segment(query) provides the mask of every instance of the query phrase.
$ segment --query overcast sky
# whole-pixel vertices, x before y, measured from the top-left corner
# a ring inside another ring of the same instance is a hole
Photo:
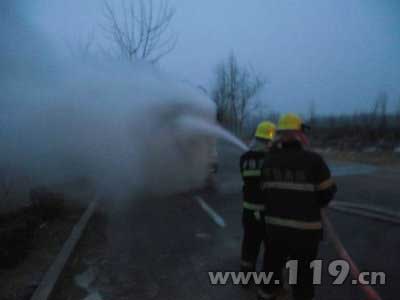
[[[180,36],[175,50],[161,61],[161,66],[164,70],[196,85],[211,86],[215,65],[228,56],[232,50],[242,64],[249,65],[267,78],[268,83],[261,97],[275,110],[307,112],[312,100],[316,103],[317,112],[324,113],[332,112],[339,113],[367,110],[379,92],[386,91],[390,97],[390,108],[394,108],[400,100],[400,0],[200,0],[170,0],[177,11],[170,29]],[[89,33],[94,33],[94,37],[101,38],[102,31],[98,28],[102,20],[102,0],[39,0],[39,4],[31,11],[34,20],[48,36],[60,46],[86,39]]]

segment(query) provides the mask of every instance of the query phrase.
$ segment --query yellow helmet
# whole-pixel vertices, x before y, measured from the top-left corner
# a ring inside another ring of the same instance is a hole
[[[298,116],[296,114],[290,113],[286,113],[288,114],[284,114],[279,120],[278,125],[278,130],[302,130],[304,125],[302,119]]]
[[[258,124],[255,134],[255,137],[260,139],[271,140],[274,138],[276,130],[276,126],[271,122],[267,121],[264,121]]]

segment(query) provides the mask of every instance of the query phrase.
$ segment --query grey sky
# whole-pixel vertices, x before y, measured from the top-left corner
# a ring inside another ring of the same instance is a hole
[[[390,97],[390,107],[394,108],[400,96],[400,1],[396,0],[273,0],[170,0],[177,11],[171,29],[179,35],[178,43],[174,51],[160,63],[163,69],[195,84],[210,86],[215,65],[233,51],[243,64],[249,65],[269,80],[262,97],[274,109],[307,112],[311,99],[315,101],[318,112],[350,112],[369,109],[371,103],[379,92],[386,91]],[[102,34],[98,32],[101,16],[102,0],[40,0],[33,14],[35,20],[49,36],[61,45],[65,45],[65,41],[74,41],[86,38],[89,32],[93,32],[98,37]]]

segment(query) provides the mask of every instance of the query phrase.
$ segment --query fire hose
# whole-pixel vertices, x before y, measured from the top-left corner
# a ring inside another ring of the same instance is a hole
[[[352,275],[353,279],[358,280],[360,273],[359,269],[343,245],[331,222],[327,216],[324,210],[321,211],[323,221],[326,229],[334,245],[336,250],[341,258],[349,263],[351,275]],[[367,285],[361,285],[359,286],[367,297],[367,300],[383,300],[379,295],[371,286]]]

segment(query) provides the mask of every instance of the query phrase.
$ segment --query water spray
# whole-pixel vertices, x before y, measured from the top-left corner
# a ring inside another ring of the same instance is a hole
[[[221,139],[233,145],[243,151],[248,151],[248,146],[242,141],[237,137],[224,128],[217,124],[195,116],[181,116],[177,121],[182,129],[182,130],[186,131],[190,131],[196,134],[209,136]]]

